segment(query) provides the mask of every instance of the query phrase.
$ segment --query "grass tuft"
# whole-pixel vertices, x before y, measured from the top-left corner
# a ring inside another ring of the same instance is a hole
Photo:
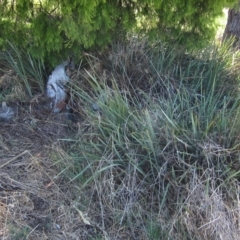
[[[131,39],[127,44],[115,44],[103,54],[95,55],[87,55],[89,67],[78,73],[79,78],[72,82],[71,90],[75,97],[75,109],[81,109],[85,119],[77,133],[71,140],[71,146],[65,152],[61,162],[62,170],[75,185],[80,199],[79,203],[90,218],[87,223],[98,228],[105,239],[237,239],[239,228],[235,219],[239,219],[238,201],[239,189],[239,110],[239,69],[236,65],[239,55],[235,52],[234,61],[228,46],[212,46],[200,52],[190,53],[158,43],[151,45]]]
[[[14,78],[15,84],[11,84],[17,86],[22,86],[29,97],[32,97],[35,92],[40,90],[44,94],[44,80],[46,76],[45,69],[44,65],[42,61],[34,58],[22,48],[16,46],[9,42],[8,46],[8,50],[1,52],[1,64],[5,66],[6,69],[10,69],[18,76]]]

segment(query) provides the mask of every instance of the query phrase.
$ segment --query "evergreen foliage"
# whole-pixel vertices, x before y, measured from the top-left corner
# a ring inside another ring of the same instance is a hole
[[[55,56],[60,53],[64,57],[63,50],[75,52],[94,47],[102,47],[115,38],[125,37],[127,32],[141,30],[142,34],[148,32],[150,36],[154,38],[159,37],[166,40],[176,40],[188,45],[193,44],[205,43],[215,35],[215,18],[222,14],[222,9],[228,6],[232,6],[238,0],[219,0],[215,1],[207,0],[177,0],[173,1],[145,0],[120,0],[116,1],[106,0],[89,1],[83,0],[54,0],[46,1],[24,0],[12,1],[5,0],[1,1],[2,7],[0,10],[1,17],[0,22],[1,31],[0,36],[0,47],[6,46],[6,40],[20,45],[28,50],[32,55],[43,59]]]

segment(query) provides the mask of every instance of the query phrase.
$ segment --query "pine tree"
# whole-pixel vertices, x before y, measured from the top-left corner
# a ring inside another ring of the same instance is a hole
[[[147,34],[153,38],[160,38],[167,41],[177,41],[181,44],[188,45],[200,46],[212,38],[215,34],[215,18],[222,14],[222,9],[237,2],[239,0],[179,0],[171,1],[149,0],[118,0],[114,1],[110,0],[52,0],[46,1],[24,0],[11,1],[7,0],[2,0],[0,11],[0,48],[6,47],[7,40],[23,47],[34,56],[41,58],[51,58],[56,55],[60,54],[64,57],[64,52],[69,54],[69,49],[73,52],[77,52],[94,47],[100,48],[114,39],[124,38],[131,31]]]

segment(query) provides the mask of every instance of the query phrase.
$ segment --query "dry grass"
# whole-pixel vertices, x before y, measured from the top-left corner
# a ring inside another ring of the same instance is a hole
[[[72,83],[69,88],[72,96],[71,103],[75,116],[74,121],[69,121],[67,113],[53,114],[49,112],[47,99],[42,95],[36,95],[24,103],[10,94],[15,100],[7,103],[17,112],[13,120],[1,123],[0,128],[0,238],[4,240],[37,239],[41,240],[46,239],[54,240],[99,239],[119,240],[126,239],[147,240],[164,239],[207,239],[238,240],[240,233],[240,211],[238,171],[239,146],[226,147],[225,136],[216,137],[211,131],[204,140],[191,143],[178,134],[173,117],[165,126],[167,110],[159,112],[159,105],[174,100],[181,87],[180,81],[175,81],[174,77],[178,70],[174,62],[182,59],[171,59],[171,53],[168,57],[169,66],[160,61],[161,66],[154,85],[154,67],[149,65],[145,47],[137,45],[124,47],[116,46],[115,51],[109,50],[106,54],[86,55],[88,63],[71,75]],[[101,124],[111,124],[111,118],[120,122],[121,127],[114,129],[106,142],[98,130],[104,130]],[[14,74],[6,71],[2,78],[1,86],[8,86],[14,94],[10,82]],[[199,118],[192,118],[190,131],[200,128]],[[90,106],[94,103],[101,104],[102,111],[95,112]],[[127,117],[127,122],[122,123],[121,114]],[[99,86],[93,85],[93,79],[98,79]],[[120,109],[119,120],[114,114]],[[149,158],[157,160],[151,166]],[[138,122],[131,124],[131,116]],[[119,140],[119,146],[110,142]],[[133,142],[135,136],[139,144]],[[194,97],[194,93],[190,92],[189,96]],[[146,139],[145,146],[140,145]],[[90,153],[86,158],[87,148]],[[169,72],[173,67],[176,71]],[[147,130],[141,132],[141,127]],[[140,134],[145,134],[141,139]],[[121,142],[125,148],[121,148]]]
[[[190,183],[189,191],[187,199],[185,201],[186,209],[182,215],[182,219],[186,226],[188,232],[192,233],[192,238],[201,239],[238,239],[239,235],[239,227],[236,221],[239,217],[239,200],[237,195],[233,196],[236,200],[233,206],[226,204],[226,199],[224,199],[223,192],[221,188],[216,186],[216,179],[212,177],[205,181],[208,181],[209,189],[206,190],[206,182],[200,179],[192,179]]]
[[[73,130],[77,130],[78,125],[67,125],[67,118],[66,114],[56,116],[48,112],[44,98],[38,96],[37,100],[23,105],[11,104],[17,113],[14,119],[9,122],[1,122],[0,131],[0,227],[0,238],[3,239],[62,239],[89,239],[85,236],[90,232],[84,223],[75,206],[74,200],[76,197],[73,191],[74,186],[66,181],[63,177],[59,175],[59,171],[52,159],[62,151],[62,147],[59,138],[64,138],[70,134]]]

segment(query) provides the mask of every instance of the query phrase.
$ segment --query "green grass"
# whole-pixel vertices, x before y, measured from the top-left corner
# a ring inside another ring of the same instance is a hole
[[[73,143],[67,153],[71,158],[63,170],[75,183],[81,197],[88,200],[86,206],[90,215],[100,217],[101,221],[97,223],[109,238],[114,235],[113,229],[130,228],[131,237],[137,237],[136,230],[148,239],[204,239],[218,239],[221,235],[233,240],[238,230],[231,216],[238,214],[235,210],[238,190],[237,183],[240,175],[238,154],[239,154],[239,71],[233,62],[232,53],[228,46],[217,47],[213,46],[200,52],[190,53],[179,51],[175,48],[159,44],[149,46],[132,41],[126,45],[114,45],[107,56],[103,55],[99,57],[102,68],[98,69],[97,58],[89,55],[89,69],[81,75],[89,84],[87,88],[77,85],[73,86],[75,96],[79,101],[86,117],[81,134],[74,137]],[[91,104],[97,104],[99,111],[92,110]],[[106,226],[108,222],[112,222],[112,227]],[[235,58],[239,59],[239,55],[235,53]],[[223,215],[218,219],[219,213]],[[97,202],[97,207],[92,208]]]
[[[46,75],[44,65],[42,61],[34,58],[22,48],[16,46],[9,42],[7,51],[1,51],[1,62],[5,67],[6,69],[10,69],[14,71],[18,78],[14,78],[15,84],[19,86],[24,86],[26,93],[29,97],[33,97],[34,91],[39,91],[44,94],[44,87]]]
[[[30,231],[31,230],[27,227],[23,227],[20,229],[17,228],[13,226],[12,225],[10,230],[11,234],[11,238],[14,240],[22,240],[27,239]]]

